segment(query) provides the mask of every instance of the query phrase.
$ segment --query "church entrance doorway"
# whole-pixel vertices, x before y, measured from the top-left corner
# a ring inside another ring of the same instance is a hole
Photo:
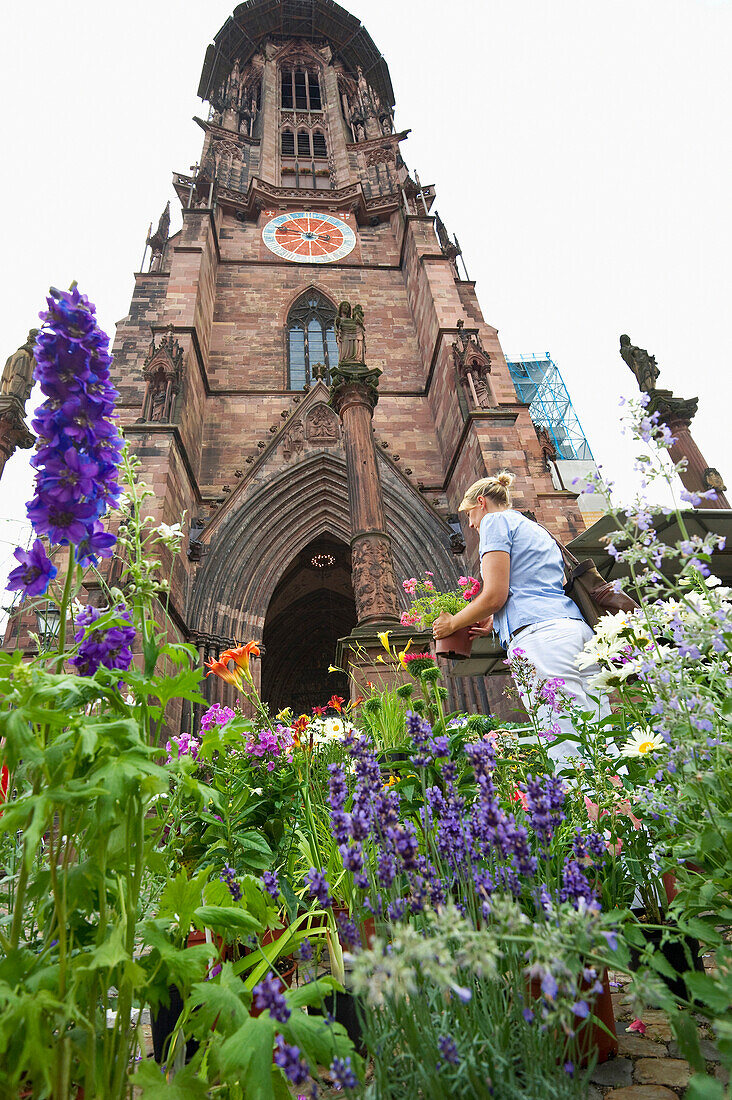
[[[329,673],[327,668],[334,663],[337,639],[351,633],[357,622],[350,567],[350,550],[342,541],[330,536],[321,536],[299,552],[285,571],[272,596],[266,616],[263,633],[265,657],[262,663],[262,696],[274,714],[290,706],[296,715],[311,711],[314,706],[324,705],[334,693],[348,699],[350,694],[347,676],[342,673]]]

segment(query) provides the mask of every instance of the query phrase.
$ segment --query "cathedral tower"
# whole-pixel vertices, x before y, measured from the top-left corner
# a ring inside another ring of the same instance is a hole
[[[450,585],[476,561],[474,533],[464,530],[465,553],[455,512],[467,484],[504,466],[516,473],[515,502],[566,540],[584,528],[572,493],[554,489],[527,405],[518,400],[495,329],[483,319],[473,284],[460,269],[460,249],[432,210],[435,193],[406,168],[401,151],[408,132],[395,130],[393,93],[387,65],[364,27],[333,0],[249,0],[237,8],[207,50],[198,94],[208,106],[199,165],[173,179],[182,210],[182,229],[170,237],[166,214],[150,239],[150,269],[137,274],[130,311],[117,328],[114,352],[122,424],[155,494],[161,520],[174,523],[186,511],[187,551],[174,568],[171,609],[179,630],[209,657],[234,640],[263,639],[268,654],[262,668],[262,692],[273,706],[311,707],[346,685],[327,673],[338,640],[367,618],[378,571],[352,568],[351,543],[363,534],[354,529],[341,421],[329,402],[330,373],[337,365],[335,318],[341,301],[361,304],[365,321],[367,366],[381,373],[373,426],[384,518],[397,583],[428,569]],[[484,704],[482,682],[460,684],[455,703]]]

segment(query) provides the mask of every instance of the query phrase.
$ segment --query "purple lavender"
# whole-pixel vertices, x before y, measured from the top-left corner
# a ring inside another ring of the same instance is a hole
[[[302,961],[310,961],[313,957],[313,949],[312,944],[309,938],[305,937],[300,944],[299,952],[299,956]]]
[[[566,860],[562,872],[562,886],[560,892],[560,901],[572,901],[576,909],[581,901],[591,905],[596,904],[596,899],[588,881],[576,860]]]
[[[275,901],[277,901],[279,897],[279,885],[278,876],[275,871],[265,871],[262,876],[262,883],[265,890],[270,897]]]
[[[355,1089],[358,1084],[358,1080],[351,1066],[351,1058],[347,1056],[344,1060],[336,1056],[330,1066],[330,1073],[332,1086],[337,1091],[344,1089]]]
[[[300,1055],[300,1049],[296,1046],[287,1044],[279,1033],[276,1037],[276,1049],[274,1055],[274,1061],[285,1073],[292,1084],[301,1084],[308,1080],[309,1073],[309,1065]]]
[[[271,970],[264,979],[253,988],[254,1005],[261,1012],[268,1010],[272,1018],[282,1023],[288,1023],[291,1013],[281,989],[281,982]]]
[[[52,580],[57,574],[57,570],[48,557],[40,540],[36,539],[30,550],[25,551],[18,547],[14,552],[14,557],[21,564],[10,573],[8,579],[7,590],[22,590],[25,597],[32,597],[45,594]]]
[[[339,914],[337,921],[339,938],[342,944],[350,950],[361,946],[361,937],[358,929],[354,921],[344,914]]]
[[[100,519],[109,506],[116,504],[122,490],[116,480],[123,442],[113,418],[117,392],[109,381],[110,358],[107,335],[97,326],[94,305],[74,287],[66,292],[52,289],[47,300],[48,311],[40,315],[44,325],[35,344],[36,377],[46,398],[31,424],[38,436],[38,450],[31,463],[36,468],[35,495],[26,510],[37,535],[47,535],[52,545],[76,545],[79,564],[96,564],[99,557],[110,557],[116,538],[103,530]]]
[[[312,867],[305,876],[305,879],[308,884],[310,895],[318,901],[323,908],[330,908],[333,904],[329,892],[329,884],[326,879],[324,873]]]
[[[219,877],[221,881],[225,883],[233,900],[237,901],[241,900],[242,896],[241,888],[236,880],[236,873],[234,869],[228,865],[226,865]]]
[[[563,811],[566,789],[560,778],[548,775],[534,777],[528,774],[524,788],[527,797],[528,811],[530,822],[540,841],[546,844],[551,840],[556,829],[565,816]]]
[[[447,1064],[456,1065],[461,1061],[456,1042],[450,1035],[442,1035],[438,1037],[437,1044],[440,1055]]]
[[[80,644],[77,655],[68,662],[75,666],[80,676],[92,676],[100,666],[110,669],[128,670],[132,661],[132,652],[130,648],[136,634],[135,629],[131,624],[131,612],[120,604],[114,611],[115,621],[105,628],[89,630],[91,626],[101,618],[104,612],[88,604],[75,619],[77,631],[73,639]]]
[[[432,729],[429,723],[418,714],[408,710],[406,719],[407,731],[413,742],[416,752],[409,758],[416,767],[426,767],[433,761],[432,744]]]

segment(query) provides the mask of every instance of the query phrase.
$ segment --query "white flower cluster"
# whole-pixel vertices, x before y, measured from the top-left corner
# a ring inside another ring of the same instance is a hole
[[[304,736],[309,739],[311,735],[315,745],[342,741],[349,732],[353,731],[355,727],[340,716],[318,717],[312,719],[305,732]]]

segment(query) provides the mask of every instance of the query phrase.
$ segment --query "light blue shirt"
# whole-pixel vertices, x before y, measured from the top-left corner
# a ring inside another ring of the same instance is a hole
[[[546,530],[513,509],[485,515],[480,524],[480,556],[490,551],[504,551],[510,554],[509,594],[505,604],[495,616],[495,625],[503,645],[507,646],[512,633],[524,626],[557,618],[582,619],[579,608],[564,592],[564,565],[559,547]]]

